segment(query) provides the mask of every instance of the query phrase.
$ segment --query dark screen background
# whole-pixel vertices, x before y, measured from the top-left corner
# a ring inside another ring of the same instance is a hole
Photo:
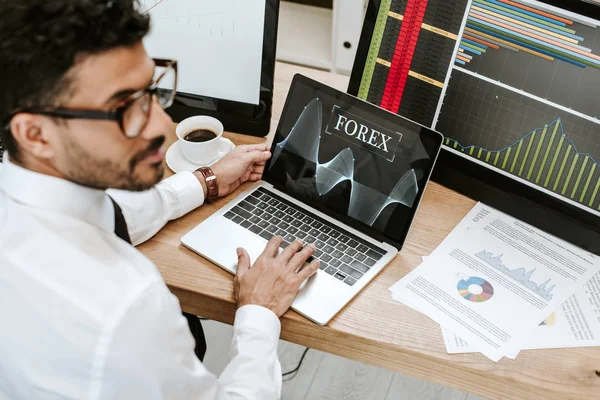
[[[411,208],[397,202],[386,206],[371,226],[348,216],[352,187],[351,181],[342,181],[325,194],[319,196],[315,181],[316,163],[285,149],[267,165],[264,179],[284,192],[373,237],[401,247],[434,163],[442,139],[440,135],[400,117],[348,95],[322,85],[303,77],[297,77],[291,89],[274,138],[271,152],[275,154],[276,146],[287,138],[307,105],[317,98],[322,105],[322,122],[319,142],[318,163],[323,164],[330,161],[346,148],[350,148],[354,157],[354,181],[387,196],[406,172],[412,168],[416,173],[419,191]],[[364,120],[374,126],[401,133],[402,137],[396,149],[393,163],[369,150],[370,146],[351,137],[344,139],[325,133],[335,106]],[[311,140],[308,133],[296,130],[293,134],[303,136],[307,146]]]

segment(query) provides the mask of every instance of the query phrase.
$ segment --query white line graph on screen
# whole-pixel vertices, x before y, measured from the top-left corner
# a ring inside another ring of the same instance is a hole
[[[146,14],[150,14],[153,20],[158,21],[173,20],[178,24],[186,24],[196,31],[199,29],[205,34],[212,35],[224,35],[235,32],[235,5],[233,0],[141,0],[141,10]]]

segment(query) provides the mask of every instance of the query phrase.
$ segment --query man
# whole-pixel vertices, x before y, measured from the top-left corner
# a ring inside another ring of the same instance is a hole
[[[155,65],[145,52],[141,41],[149,28],[148,18],[138,12],[136,0],[8,0],[0,2],[0,120],[6,152],[0,175],[0,399],[274,399],[280,395],[281,371],[276,352],[280,328],[278,317],[288,309],[301,283],[319,268],[315,261],[300,269],[314,249],[295,242],[279,254],[280,238],[274,238],[251,268],[248,254],[241,248],[235,285],[237,306],[230,363],[219,379],[208,372],[194,354],[194,341],[176,298],[170,293],[155,266],[127,242],[138,244],[154,235],[163,225],[201,205],[208,194],[204,174],[217,176],[218,196],[225,196],[245,182],[259,179],[270,154],[266,145],[241,146],[205,172],[182,173],[161,181],[165,135],[172,133],[172,122],[162,109],[172,102],[173,92],[153,81]],[[163,76],[174,74],[173,63],[159,61]]]

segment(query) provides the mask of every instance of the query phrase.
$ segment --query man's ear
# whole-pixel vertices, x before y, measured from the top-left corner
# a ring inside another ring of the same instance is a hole
[[[55,128],[49,119],[40,115],[25,113],[18,113],[11,119],[10,126],[11,132],[14,139],[20,152],[24,152],[41,159],[49,159],[53,158],[55,154],[53,149],[49,142],[49,131]]]

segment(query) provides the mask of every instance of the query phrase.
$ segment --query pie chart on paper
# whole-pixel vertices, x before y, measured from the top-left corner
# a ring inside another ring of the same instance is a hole
[[[471,277],[467,279],[460,280],[457,285],[457,290],[459,294],[465,299],[469,301],[479,303],[484,302],[492,298],[494,294],[494,290],[492,285],[484,279],[477,277]]]

